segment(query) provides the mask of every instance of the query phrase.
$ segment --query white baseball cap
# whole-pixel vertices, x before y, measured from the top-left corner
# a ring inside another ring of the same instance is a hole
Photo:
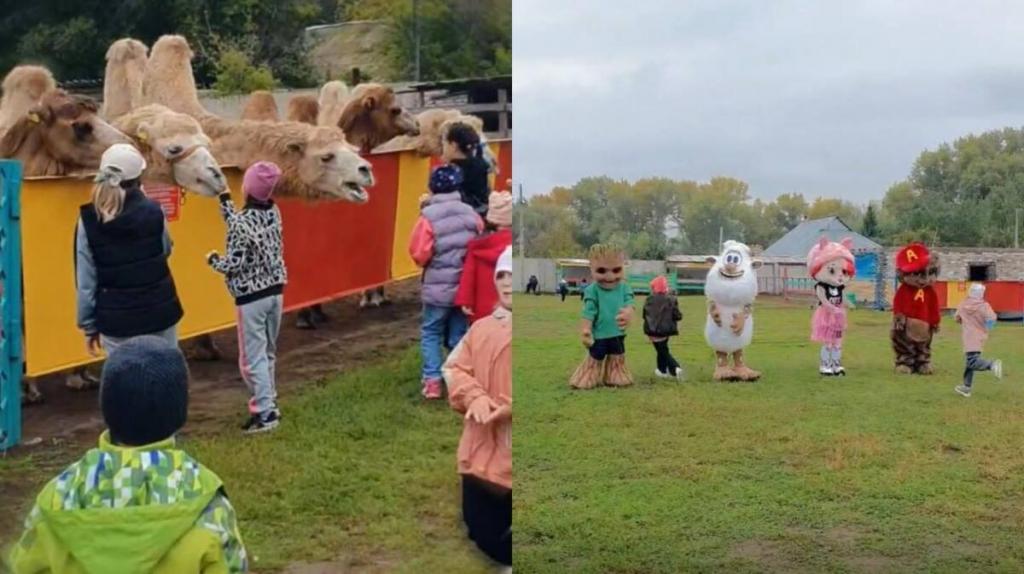
[[[145,160],[139,151],[133,145],[120,143],[109,147],[102,155],[99,170],[94,181],[116,185],[122,182],[139,178],[147,167]]]

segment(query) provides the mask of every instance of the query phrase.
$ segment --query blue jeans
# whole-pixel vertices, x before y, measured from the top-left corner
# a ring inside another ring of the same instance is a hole
[[[467,319],[460,309],[456,307],[446,307],[424,304],[422,316],[421,333],[422,379],[442,379],[441,369],[444,361],[442,346],[446,347],[449,351],[455,348],[468,329]]]
[[[987,371],[992,369],[992,361],[982,358],[980,352],[968,352],[966,355],[966,363],[964,375],[964,386],[969,389],[973,387],[973,376],[975,371]]]

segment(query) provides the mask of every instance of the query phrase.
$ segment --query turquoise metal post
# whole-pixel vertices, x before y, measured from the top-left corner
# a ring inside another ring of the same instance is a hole
[[[14,161],[0,160],[0,309],[3,319],[0,329],[0,452],[19,444],[21,438],[21,381],[23,360],[22,349],[22,298],[20,213],[21,163]]]

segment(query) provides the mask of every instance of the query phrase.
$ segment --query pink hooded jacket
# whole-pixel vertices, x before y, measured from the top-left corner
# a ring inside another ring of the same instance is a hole
[[[975,296],[976,291],[962,301],[958,307],[955,316],[962,328],[962,342],[965,353],[976,352],[981,352],[988,337],[988,329],[985,322],[997,320],[996,314],[988,302],[984,300],[984,291],[982,287],[979,294]],[[972,286],[972,291],[976,290]]]

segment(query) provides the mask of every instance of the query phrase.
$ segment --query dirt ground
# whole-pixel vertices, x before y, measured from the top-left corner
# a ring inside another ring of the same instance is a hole
[[[280,333],[277,374],[279,396],[297,392],[305,385],[316,384],[335,374],[356,368],[383,355],[407,349],[419,340],[419,315],[420,309],[418,282],[413,280],[389,286],[386,293],[392,304],[377,308],[359,309],[357,294],[323,306],[331,320],[314,331],[295,329],[295,312],[286,316]],[[103,427],[96,390],[76,391],[65,388],[61,376],[49,376],[40,381],[40,389],[45,397],[45,403],[24,408],[22,444],[0,459],[0,465],[15,465],[28,454],[33,455],[32,466],[59,468],[72,458],[68,452],[80,452],[92,446]],[[189,420],[182,433],[196,435],[222,431],[226,426],[240,426],[246,416],[247,391],[238,371],[236,334],[234,329],[215,333],[214,339],[224,358],[214,362],[189,361],[191,376]],[[0,523],[0,541],[6,540],[19,526],[26,499],[39,485],[25,485],[16,473],[0,473]]]

